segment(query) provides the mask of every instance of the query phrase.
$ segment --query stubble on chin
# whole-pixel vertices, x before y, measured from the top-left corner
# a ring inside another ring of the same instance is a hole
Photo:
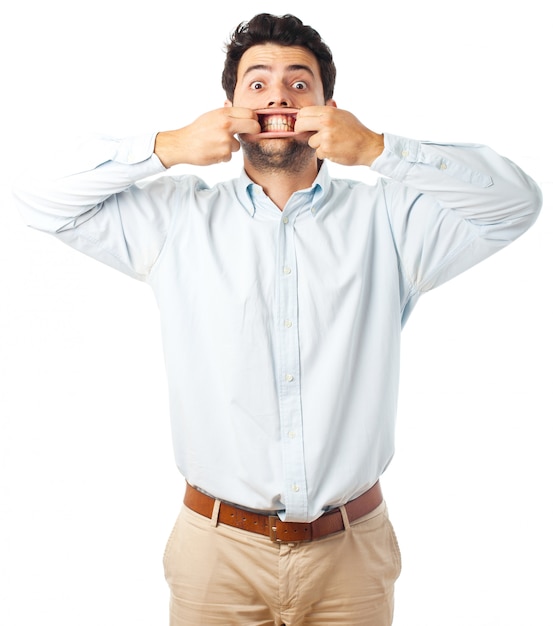
[[[298,141],[294,139],[287,139],[284,141],[269,139],[261,141],[249,142],[240,137],[239,139],[243,149],[245,157],[256,170],[263,172],[297,173],[306,169],[311,162],[315,151],[307,143]]]

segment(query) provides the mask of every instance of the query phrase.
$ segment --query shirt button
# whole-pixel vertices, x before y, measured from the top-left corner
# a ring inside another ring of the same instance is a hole
[[[296,432],[294,431],[290,431],[288,432],[288,436],[290,439],[294,439],[296,436]]]
[[[403,157],[407,157],[409,155],[409,151],[407,150],[403,150],[401,154],[402,154]]]
[[[283,219],[283,223],[286,224],[288,224],[289,220],[289,218],[288,217],[284,217]]]
[[[316,211],[315,207],[311,207],[311,213],[314,214],[315,214]]]
[[[286,328],[291,328],[293,324],[292,321],[287,319],[288,320],[285,320],[284,324]]]
[[[297,493],[298,492],[300,491],[300,487],[296,484],[292,485],[292,490]]]
[[[283,273],[287,275],[289,275],[291,272],[291,268],[287,266],[286,265],[283,269]]]
[[[287,374],[285,377],[286,382],[292,382],[294,380],[294,376],[290,374]]]
[[[444,163],[443,162],[440,166],[441,171],[442,170],[446,170],[447,169],[447,165]]]

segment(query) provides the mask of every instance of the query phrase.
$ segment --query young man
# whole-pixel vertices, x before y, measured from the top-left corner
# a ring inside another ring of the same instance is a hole
[[[29,225],[49,232],[86,253],[152,286],[159,304],[168,374],[176,462],[188,484],[183,508],[168,542],[164,563],[171,594],[171,626],[218,624],[388,626],[392,623],[394,583],[400,571],[400,554],[378,481],[393,456],[401,328],[420,295],[474,265],[520,236],[535,220],[542,200],[537,186],[513,164],[482,145],[440,145],[373,132],[332,100],[335,74],[332,55],[317,33],[294,17],[262,14],[237,28],[228,47],[223,82],[227,97],[225,107],[209,112],[182,129],[122,140],[107,139],[91,143],[64,176],[25,182],[15,192]],[[165,175],[137,184],[177,164],[207,165],[229,160],[240,147],[245,161],[242,177],[209,188],[197,177]],[[348,165],[366,165],[383,176],[375,186],[330,178],[325,159]]]

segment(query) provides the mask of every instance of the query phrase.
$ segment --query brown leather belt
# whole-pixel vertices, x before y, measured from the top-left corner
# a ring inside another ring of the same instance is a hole
[[[221,501],[218,518],[219,522],[233,527],[267,536],[274,542],[288,542],[311,541],[344,530],[344,525],[340,508],[330,510],[311,523],[293,522],[283,522],[276,516],[250,512]],[[383,500],[380,485],[378,481],[373,487],[355,499],[347,503],[345,507],[349,521],[352,522],[373,511]],[[211,518],[212,516],[215,499],[187,484],[184,500],[185,506],[204,517]]]

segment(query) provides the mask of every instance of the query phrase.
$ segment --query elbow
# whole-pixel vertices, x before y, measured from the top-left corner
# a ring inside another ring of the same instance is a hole
[[[522,235],[535,223],[541,210],[543,199],[541,189],[532,179],[525,177],[522,184],[512,185],[507,189],[503,190],[497,206],[503,206],[491,219],[483,220],[479,224],[482,228],[482,236],[489,241],[501,247],[509,244],[517,239]]]
[[[531,178],[519,169],[519,176],[510,180],[510,185],[503,190],[505,206],[506,211],[505,216],[506,221],[516,226],[519,235],[523,233],[534,224],[541,210],[543,202],[543,197],[542,192],[538,184]]]
[[[521,209],[520,214],[525,218],[524,221],[527,229],[534,224],[541,210],[543,202],[543,195],[539,186],[532,180],[530,180],[526,188],[526,193],[521,198]]]

